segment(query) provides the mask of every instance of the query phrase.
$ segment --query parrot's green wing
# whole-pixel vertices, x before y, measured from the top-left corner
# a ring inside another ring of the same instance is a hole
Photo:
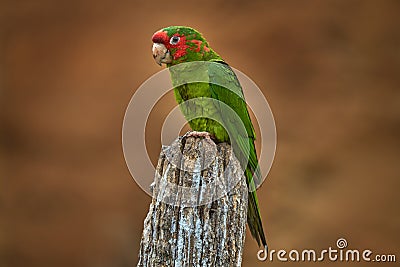
[[[254,147],[255,133],[249,114],[242,89],[237,77],[231,68],[227,64],[222,61],[214,61],[215,63],[209,65],[209,84],[212,98],[213,98],[224,103],[232,109],[239,117],[230,116],[227,114],[222,114],[222,119],[224,122],[226,129],[232,137],[231,143],[237,145],[240,150],[235,152],[237,152],[244,154],[236,156],[241,160],[240,156],[246,157],[243,162],[251,165],[252,169],[255,173],[254,178],[256,183],[258,183],[261,176],[258,166],[258,162]],[[241,132],[237,130],[242,128],[244,127],[246,132]],[[224,110],[223,108],[219,108],[220,110]],[[253,192],[255,188],[251,188]],[[245,169],[246,166],[241,166]]]
[[[249,188],[248,211],[248,225],[253,236],[260,245],[260,240],[265,247],[266,242],[263,230],[258,204],[255,185],[261,178],[254,142],[255,138],[255,132],[249,114],[241,86],[234,72],[225,62],[219,60],[214,63],[209,65],[209,84],[212,98],[224,103],[236,112],[237,116],[232,116],[228,114],[222,114],[222,119],[227,132],[230,136],[230,140],[236,156],[239,160],[245,173],[247,183]],[[245,132],[237,131],[244,126]]]

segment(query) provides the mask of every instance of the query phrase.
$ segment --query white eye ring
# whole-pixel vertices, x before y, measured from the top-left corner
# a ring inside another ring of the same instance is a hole
[[[175,45],[176,44],[180,41],[180,37],[178,36],[173,36],[172,38],[171,36],[170,43],[171,45]]]

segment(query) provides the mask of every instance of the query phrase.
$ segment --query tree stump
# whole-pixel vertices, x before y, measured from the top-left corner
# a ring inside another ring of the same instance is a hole
[[[215,144],[211,139],[195,137],[179,137],[169,146],[164,146],[160,155],[152,187],[153,197],[145,222],[141,242],[138,266],[234,266],[241,266],[242,256],[245,239],[245,230],[247,218],[248,191],[243,172],[239,162],[234,155],[229,144],[225,143]]]

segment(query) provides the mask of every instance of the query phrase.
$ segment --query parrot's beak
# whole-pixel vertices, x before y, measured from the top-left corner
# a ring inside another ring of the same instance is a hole
[[[167,64],[172,62],[172,58],[170,53],[168,49],[166,48],[164,44],[158,43],[154,43],[152,49],[153,57],[157,64],[161,65],[163,63]]]

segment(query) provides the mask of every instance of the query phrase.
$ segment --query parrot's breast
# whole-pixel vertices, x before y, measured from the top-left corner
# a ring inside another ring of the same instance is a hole
[[[218,142],[229,142],[229,136],[227,132],[219,122],[223,122],[220,110],[216,107],[215,102],[211,95],[208,83],[199,83],[184,84],[175,88],[175,95],[177,100],[180,105],[180,108],[184,116],[187,120],[192,130],[202,132],[208,132],[213,135]]]

